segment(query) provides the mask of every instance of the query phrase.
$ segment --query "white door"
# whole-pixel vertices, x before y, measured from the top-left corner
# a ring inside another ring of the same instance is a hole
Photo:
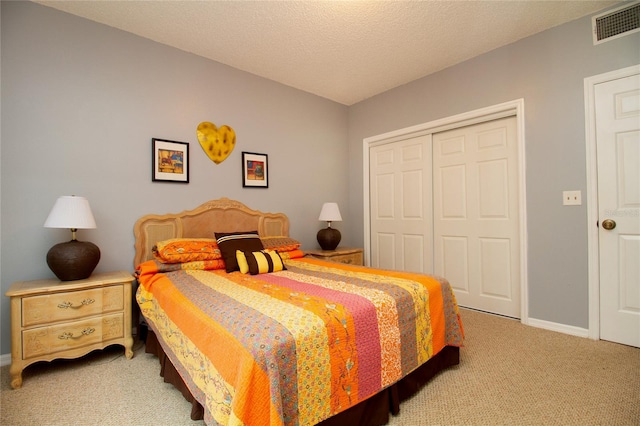
[[[520,268],[518,163],[517,125],[515,116],[500,119],[439,133],[433,136],[434,267],[437,274],[445,277],[452,283],[459,305],[513,317],[520,318]]]
[[[431,135],[426,135],[372,147],[369,156],[370,184],[371,266],[379,268],[426,273],[433,273],[432,241],[431,237],[432,217],[431,194],[432,190],[431,171]]]
[[[640,74],[598,84],[594,87],[596,134],[599,232],[598,230],[600,283],[600,338],[633,346],[640,347]]]

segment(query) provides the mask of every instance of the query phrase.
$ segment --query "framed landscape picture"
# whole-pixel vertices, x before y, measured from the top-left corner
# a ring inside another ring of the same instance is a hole
[[[268,158],[267,154],[263,154],[247,152],[242,152],[243,187],[251,187],[268,188]]]

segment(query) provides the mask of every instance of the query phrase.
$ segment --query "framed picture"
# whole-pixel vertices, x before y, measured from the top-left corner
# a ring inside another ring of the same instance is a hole
[[[176,182],[181,183],[189,183],[189,143],[181,142],[152,138],[152,181]]]
[[[247,152],[242,152],[243,187],[253,187],[268,188],[268,159],[266,154],[262,154]]]

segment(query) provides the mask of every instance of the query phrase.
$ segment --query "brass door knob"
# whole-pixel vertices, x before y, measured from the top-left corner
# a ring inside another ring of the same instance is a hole
[[[606,230],[611,230],[615,228],[616,227],[616,223],[615,221],[610,219],[607,219],[602,222],[602,227]]]

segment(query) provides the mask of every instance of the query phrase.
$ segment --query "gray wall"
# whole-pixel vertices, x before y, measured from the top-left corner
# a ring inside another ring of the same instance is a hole
[[[3,295],[14,281],[54,277],[44,259],[50,246],[70,239],[69,230],[43,229],[44,222],[57,196],[74,194],[88,197],[97,222],[97,230],[79,230],[78,239],[95,242],[103,254],[96,271],[133,270],[133,224],[142,214],[180,211],[223,196],[236,199],[262,211],[282,211],[292,219],[291,233],[307,247],[316,247],[315,233],[325,224],[317,220],[323,201],[337,201],[348,216],[347,163],[347,107],[100,24],[29,2],[1,2],[1,25],[2,60],[1,201],[1,341],[0,354],[10,353],[9,299]],[[190,142],[190,184],[151,183],[151,137]],[[196,140],[196,128],[202,120],[231,126],[237,131],[237,144],[231,156],[218,166],[208,159]],[[265,153],[269,156],[269,189],[243,188],[241,180],[241,151]],[[346,222],[334,224],[339,230]]]
[[[588,271],[586,205],[586,155],[583,83],[586,77],[640,63],[640,33],[593,46],[589,16],[519,41],[359,103],[349,109],[349,153],[350,229],[353,241],[363,241],[362,151],[364,138],[524,97],[526,152],[529,311],[530,318],[584,328],[588,328]],[[562,190],[582,190],[583,206],[562,206]]]

